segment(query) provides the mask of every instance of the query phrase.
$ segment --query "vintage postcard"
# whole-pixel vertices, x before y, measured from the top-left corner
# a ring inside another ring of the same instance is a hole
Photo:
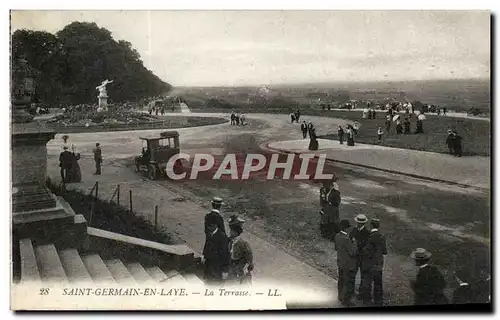
[[[264,310],[372,308],[381,311],[413,306],[416,313],[430,307],[446,310],[491,310],[491,208],[490,201],[491,113],[490,88],[491,12],[485,11],[11,11],[11,206],[11,310]]]

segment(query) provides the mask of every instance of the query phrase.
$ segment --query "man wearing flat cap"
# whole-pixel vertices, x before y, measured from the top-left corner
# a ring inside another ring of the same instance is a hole
[[[367,300],[370,297],[365,297],[366,291],[364,281],[367,277],[366,273],[368,272],[365,265],[366,256],[364,250],[369,238],[370,232],[366,227],[366,223],[368,222],[368,218],[363,214],[358,214],[354,219],[357,225],[351,232],[350,237],[355,239],[357,244],[357,251],[356,255],[357,261],[357,269],[360,272],[361,280],[358,291],[361,299]]]
[[[363,256],[367,258],[364,261],[365,266],[363,267],[368,271],[364,273],[365,277],[363,283],[365,286],[362,296],[365,298],[364,303],[368,305],[371,303],[372,289],[373,291],[373,302],[375,306],[382,306],[383,302],[383,289],[382,274],[384,263],[384,257],[387,253],[386,240],[384,235],[379,230],[380,224],[380,220],[376,218],[372,218],[370,224],[371,224],[371,228],[367,243],[363,250]]]
[[[207,235],[209,234],[208,225],[211,223],[215,223],[213,224],[217,225],[218,229],[225,234],[226,234],[226,232],[223,218],[220,212],[220,209],[223,203],[222,199],[218,197],[214,197],[212,200],[211,205],[212,205],[212,209],[209,213],[205,215],[205,234]]]
[[[415,281],[409,281],[414,292],[414,305],[432,305],[447,304],[448,302],[443,292],[446,286],[445,278],[438,268],[428,263],[432,255],[430,252],[423,248],[416,248],[411,254],[411,258],[415,260],[415,265],[419,268],[417,276]]]

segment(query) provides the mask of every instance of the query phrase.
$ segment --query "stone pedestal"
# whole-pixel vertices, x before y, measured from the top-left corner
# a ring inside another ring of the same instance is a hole
[[[98,108],[105,111],[108,107],[108,96],[106,95],[99,95],[98,98]]]
[[[81,219],[77,218],[69,206],[65,205],[65,201],[52,194],[46,187],[46,174],[47,158],[46,143],[55,137],[55,132],[34,122],[28,123],[13,123],[11,137],[12,145],[12,208],[13,242],[16,242],[23,238],[31,238],[33,242],[40,243],[78,243],[77,238],[83,238],[83,233],[75,237],[75,241],[61,241],[66,233],[71,233],[74,228],[80,230]]]

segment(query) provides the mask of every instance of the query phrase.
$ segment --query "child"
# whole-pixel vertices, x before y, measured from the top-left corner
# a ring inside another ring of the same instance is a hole
[[[378,134],[378,142],[380,143],[382,139],[383,131],[381,127],[378,127],[377,136]]]

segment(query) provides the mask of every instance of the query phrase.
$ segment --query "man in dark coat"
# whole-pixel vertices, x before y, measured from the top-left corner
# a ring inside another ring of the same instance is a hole
[[[308,128],[306,121],[304,120],[301,125],[301,129],[304,140],[307,136]]]
[[[423,248],[418,248],[410,254],[414,260],[415,264],[419,269],[419,270],[415,281],[411,281],[410,283],[414,293],[414,305],[434,305],[447,304],[448,302],[443,292],[446,286],[445,278],[438,268],[428,263],[432,254]]]
[[[365,299],[363,303],[368,304],[371,302],[372,290],[373,288],[373,303],[377,306],[382,306],[383,302],[383,291],[382,272],[384,264],[384,257],[387,253],[386,240],[384,235],[379,230],[380,220],[374,217],[371,221],[371,227],[370,234],[366,245],[363,250],[363,255],[366,257],[365,262],[365,268],[369,271],[364,274],[366,276],[362,283],[366,286],[362,295]]]
[[[68,182],[68,175],[71,170],[72,163],[73,161],[73,157],[72,153],[68,151],[68,147],[64,145],[63,150],[64,151],[60,154],[59,161],[60,171],[62,182]]]
[[[454,136],[454,151],[456,156],[461,157],[462,155],[462,138],[457,132],[453,132]]]
[[[339,125],[338,129],[338,133],[339,143],[342,144],[343,144],[344,138],[344,129]]]
[[[448,130],[447,133],[446,144],[448,148],[450,156],[454,154],[455,140],[455,136],[452,131],[453,130]]]
[[[94,159],[95,163],[96,171],[94,174],[95,175],[101,175],[102,154],[102,152],[99,143],[96,143],[96,147],[93,151],[94,155]]]
[[[220,212],[220,209],[223,203],[222,199],[218,197],[214,197],[212,200],[212,209],[209,213],[205,215],[205,234],[208,236],[210,232],[208,228],[211,223],[215,224],[222,233],[226,234],[225,226],[223,218]]]
[[[230,258],[229,240],[225,233],[219,228],[215,222],[208,222],[207,229],[208,232],[205,244],[203,249],[204,269],[204,278],[207,284],[211,284],[218,285],[222,284],[223,280],[226,280],[228,275]]]
[[[343,305],[348,306],[354,305],[351,300],[354,293],[355,279],[357,270],[356,267],[356,252],[357,248],[356,241],[348,235],[347,231],[350,227],[349,221],[344,219],[340,223],[341,231],[335,235],[335,249],[337,253],[338,281],[338,294],[339,300]]]
[[[326,202],[323,208],[323,212],[321,224],[324,231],[325,237],[333,241],[335,236],[340,230],[339,221],[339,207],[341,202],[341,198],[338,184],[334,182],[331,186],[326,195]]]
[[[365,274],[369,271],[366,269],[365,262],[366,258],[364,254],[364,248],[367,244],[370,233],[367,229],[365,225],[369,219],[363,214],[358,214],[355,218],[355,222],[357,223],[357,227],[351,231],[350,237],[355,239],[357,244],[356,260],[357,264],[357,271],[359,270],[361,278],[361,282],[359,286],[359,297],[362,299],[368,299],[362,295],[366,292],[362,291],[366,287],[363,280],[367,278]]]

